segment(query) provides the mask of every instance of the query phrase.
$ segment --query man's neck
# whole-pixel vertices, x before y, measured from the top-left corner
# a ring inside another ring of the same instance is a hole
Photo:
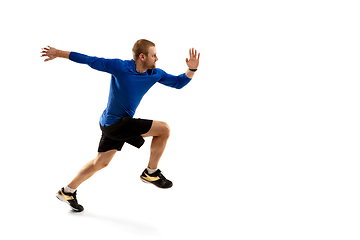
[[[141,63],[142,62],[136,61],[135,60],[136,70],[138,73],[145,73],[148,69],[144,67]]]

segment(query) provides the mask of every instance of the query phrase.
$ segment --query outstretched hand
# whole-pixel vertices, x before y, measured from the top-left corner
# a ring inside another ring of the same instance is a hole
[[[192,49],[189,49],[189,52],[190,58],[186,58],[186,62],[188,67],[190,68],[188,69],[197,69],[199,65],[199,63],[200,53],[197,54],[197,49],[196,51],[193,47]]]
[[[55,59],[57,56],[57,49],[53,48],[49,46],[48,46],[44,48],[42,48],[42,52],[40,53],[42,53],[41,57],[49,57],[44,59],[44,62]]]

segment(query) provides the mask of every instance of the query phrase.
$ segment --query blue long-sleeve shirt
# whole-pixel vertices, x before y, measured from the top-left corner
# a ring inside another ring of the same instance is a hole
[[[108,101],[107,106],[100,118],[100,124],[103,126],[109,126],[111,125],[123,117],[133,117],[138,106],[141,100],[146,93],[154,84],[158,82],[167,86],[179,89],[190,83],[191,79],[187,77],[185,73],[178,76],[173,76],[158,68],[153,69],[143,73],[138,73],[136,70],[136,66],[134,60],[107,59],[87,56],[76,52],[70,52],[69,59],[75,62],[88,65],[92,68],[101,71],[106,72],[111,74],[111,81]]]

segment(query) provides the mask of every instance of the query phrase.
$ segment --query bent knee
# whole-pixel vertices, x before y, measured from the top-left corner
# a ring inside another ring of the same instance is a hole
[[[161,135],[167,138],[171,137],[170,136],[170,129],[169,125],[165,122],[161,122]]]

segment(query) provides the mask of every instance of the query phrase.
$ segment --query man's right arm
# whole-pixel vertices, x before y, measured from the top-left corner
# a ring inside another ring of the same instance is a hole
[[[41,57],[49,57],[44,60],[45,62],[51,60],[52,60],[58,57],[65,58],[77,63],[90,65],[90,67],[99,71],[108,72],[106,73],[114,74],[117,72],[122,62],[120,59],[107,59],[95,57],[91,57],[86,55],[75,52],[65,51],[59,50],[49,46],[43,49]]]

